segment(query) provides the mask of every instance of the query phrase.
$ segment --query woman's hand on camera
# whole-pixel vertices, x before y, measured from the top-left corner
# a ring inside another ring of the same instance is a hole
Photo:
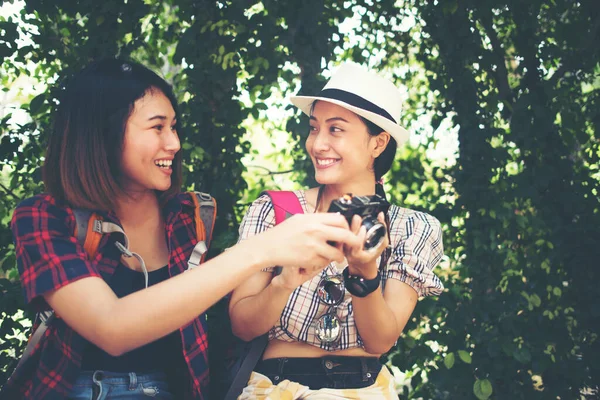
[[[333,261],[341,262],[344,258],[342,245],[357,246],[359,238],[350,231],[347,222],[342,215],[331,213],[317,213],[315,214],[303,214],[295,215],[278,225],[252,238],[256,251],[267,256],[269,265],[287,267],[301,267],[310,273],[316,269],[321,269]],[[331,242],[339,243],[334,247]]]
[[[371,249],[364,249],[364,245],[366,237],[366,229],[362,224],[362,218],[355,214],[352,220],[350,229],[358,240],[352,244],[344,244],[344,251],[351,273],[355,275],[361,276],[367,279],[371,279],[375,277],[378,271],[378,267],[376,261],[383,251],[388,246],[389,242],[387,233],[385,234],[381,243],[377,246]],[[383,224],[387,231],[384,214],[381,211],[378,215],[378,221]]]

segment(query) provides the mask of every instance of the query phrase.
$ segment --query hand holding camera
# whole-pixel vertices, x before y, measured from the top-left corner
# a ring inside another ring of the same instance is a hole
[[[298,214],[291,217],[260,235],[260,238],[255,239],[255,235],[245,242],[254,249],[254,253],[266,258],[269,265],[278,265],[284,267],[301,267],[311,271],[297,271],[305,274],[328,265],[332,260],[342,261],[344,257],[343,250],[329,246],[327,241],[336,241],[346,244],[358,245],[358,238],[347,230],[348,225],[342,216],[325,213],[315,214]]]
[[[369,250],[375,249],[380,245],[387,235],[387,229],[385,225],[385,218],[382,222],[378,218],[380,213],[386,214],[390,205],[383,197],[378,195],[366,196],[354,196],[349,193],[331,202],[328,212],[333,213],[339,213],[345,217],[351,229],[354,233],[358,233],[353,226],[354,215],[361,218],[359,228],[364,226],[365,230],[364,249]]]
[[[358,246],[344,245],[344,252],[350,266],[354,269],[365,270],[365,275],[377,274],[377,267],[375,261],[378,257],[388,245],[388,237],[385,217],[390,205],[384,198],[378,195],[366,196],[354,196],[351,194],[346,194],[332,202],[328,212],[334,212],[339,213],[345,217],[349,225],[352,232],[359,237]]]

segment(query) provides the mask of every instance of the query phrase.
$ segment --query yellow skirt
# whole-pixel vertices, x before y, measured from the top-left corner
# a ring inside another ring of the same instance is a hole
[[[312,390],[298,383],[285,380],[276,385],[267,377],[257,372],[252,372],[248,384],[237,400],[287,400],[304,399],[315,400],[319,399],[328,400],[338,400],[343,399],[360,400],[364,399],[393,400],[399,399],[395,391],[395,387],[393,377],[389,370],[383,366],[374,384],[365,388],[355,389],[333,389],[325,388],[317,390]]]

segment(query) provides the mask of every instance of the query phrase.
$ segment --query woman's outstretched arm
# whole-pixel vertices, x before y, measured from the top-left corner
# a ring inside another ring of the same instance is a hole
[[[120,355],[164,336],[190,322],[217,301],[258,271],[272,265],[321,265],[343,257],[342,252],[326,244],[328,240],[343,242],[353,239],[342,216],[324,215],[300,215],[292,218],[273,229],[242,242],[197,268],[122,298],[117,298],[107,284],[99,277],[90,277],[81,279],[44,294],[46,301],[67,324],[84,337],[111,355]],[[43,246],[41,235],[34,243],[17,243],[17,252],[36,251],[35,246]],[[73,245],[73,255],[78,252],[69,237],[65,237],[63,245]]]

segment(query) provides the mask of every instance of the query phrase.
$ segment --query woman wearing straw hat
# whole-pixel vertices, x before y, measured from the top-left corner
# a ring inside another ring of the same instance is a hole
[[[332,206],[347,216],[354,213],[347,210],[354,199],[345,194],[352,193],[354,198],[378,202],[380,211],[366,228],[360,216],[348,217],[350,230],[360,239],[355,246],[342,245],[346,258],[343,263],[333,263],[322,269],[300,268],[283,268],[281,274],[273,274],[271,268],[257,273],[232,292],[230,312],[234,333],[244,340],[250,340],[268,332],[269,342],[240,399],[261,398],[267,399],[284,398],[304,399],[377,398],[397,399],[391,374],[377,359],[393,347],[410,317],[420,296],[440,294],[444,287],[432,271],[443,255],[441,228],[438,220],[427,214],[387,204],[380,178],[390,169],[397,147],[407,140],[408,132],[398,124],[401,114],[401,95],[392,83],[354,64],[345,64],[339,68],[317,96],[295,96],[290,101],[310,117],[310,130],[306,140],[306,148],[315,168],[315,179],[321,186],[295,192],[304,213],[327,212]],[[240,228],[240,241],[273,227],[276,214],[269,196],[263,194],[250,207]],[[374,225],[382,226],[386,233],[376,236]]]

